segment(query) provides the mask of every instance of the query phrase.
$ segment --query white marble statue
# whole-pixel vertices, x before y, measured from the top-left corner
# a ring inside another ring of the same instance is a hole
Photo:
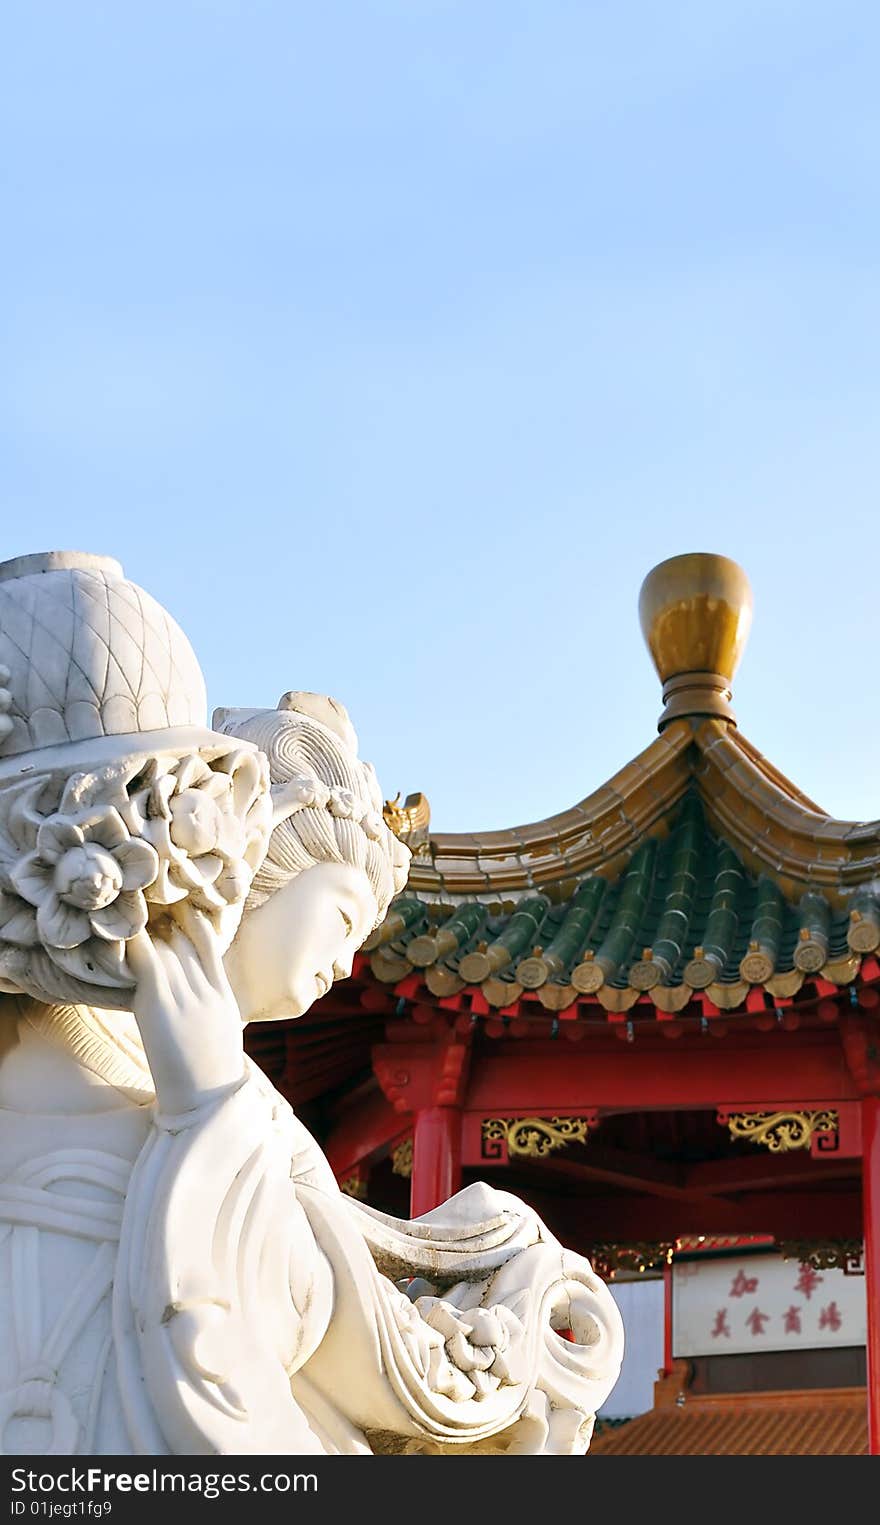
[[[298,1016],[350,969],[354,954],[405,882],[408,854],[383,823],[379,788],[342,706],[313,694],[288,693],[275,711],[217,711],[208,730],[203,679],[186,638],[165,612],[106,558],[54,552],[0,565],[0,1453],[11,1454],[159,1454],[582,1453],[621,1363],[623,1334],[615,1303],[585,1260],[563,1249],[525,1203],[477,1184],[413,1223],[389,1218],[342,1195],[318,1146],[242,1048],[245,1022]]]

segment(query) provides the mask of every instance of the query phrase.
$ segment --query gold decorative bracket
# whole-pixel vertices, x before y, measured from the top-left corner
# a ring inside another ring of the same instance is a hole
[[[604,1279],[614,1279],[618,1272],[623,1272],[643,1274],[662,1270],[671,1263],[677,1244],[672,1239],[657,1242],[640,1242],[625,1244],[595,1243],[589,1249],[589,1258],[593,1268]]]
[[[405,843],[416,857],[430,856],[430,805],[425,795],[419,792],[408,794],[403,804],[400,803],[400,791],[393,800],[385,800],[383,807],[383,818],[389,829]]]
[[[776,1247],[784,1260],[795,1260],[802,1265],[807,1264],[817,1270],[840,1269],[847,1275],[865,1276],[863,1240],[791,1241],[779,1240]]]
[[[365,1201],[367,1197],[367,1186],[365,1181],[363,1181],[359,1175],[354,1174],[339,1182],[341,1192],[354,1198],[360,1201]]]
[[[531,1116],[517,1119],[501,1118],[484,1118],[481,1131],[481,1153],[483,1159],[501,1161],[506,1158],[541,1158],[572,1143],[586,1143],[589,1129],[595,1122],[595,1118],[575,1117],[560,1117],[544,1118]]]
[[[413,1165],[413,1138],[411,1136],[399,1142],[392,1152],[392,1173],[407,1179],[411,1178]]]
[[[834,1132],[840,1123],[837,1109],[826,1108],[812,1111],[782,1111],[738,1112],[722,1110],[717,1113],[718,1123],[726,1124],[732,1139],[738,1140],[744,1139],[754,1144],[763,1146],[772,1152],[784,1152],[809,1148],[815,1134]]]

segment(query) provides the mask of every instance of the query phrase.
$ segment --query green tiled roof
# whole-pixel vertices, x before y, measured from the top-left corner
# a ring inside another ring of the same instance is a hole
[[[847,904],[834,903],[818,889],[787,899],[773,876],[748,869],[732,846],[709,827],[697,787],[690,787],[661,828],[644,838],[619,870],[587,873],[577,882],[512,896],[462,898],[454,905],[408,889],[394,902],[386,922],[366,945],[375,977],[392,984],[418,969],[435,995],[452,994],[468,986],[481,986],[491,1006],[504,1007],[531,990],[547,1005],[560,1011],[584,994],[597,996],[604,1005],[625,1006],[647,992],[659,1007],[676,1011],[700,989],[728,1010],[743,1002],[752,985],[763,985],[776,995],[792,995],[804,979],[822,972],[840,984],[855,976],[861,955],[880,945],[880,894],[863,886]]]
[[[648,573],[639,596],[640,622],[664,689],[658,737],[611,779],[568,810],[503,832],[433,834],[425,797],[412,795],[403,809],[391,806],[393,830],[406,827],[414,852],[407,889],[365,948],[375,978],[394,985],[420,971],[428,990],[439,1000],[479,986],[487,1004],[503,1011],[531,991],[548,1010],[563,1011],[582,997],[621,1013],[642,997],[662,1012],[681,1012],[697,991],[720,1010],[735,1011],[756,987],[785,1002],[810,978],[817,988],[849,984],[859,973],[861,961],[880,947],[880,823],[834,820],[778,771],[739,731],[731,706],[731,684],[751,617],[751,593],[743,570],[721,555],[695,553],[670,558]],[[876,959],[869,978],[880,980]]]

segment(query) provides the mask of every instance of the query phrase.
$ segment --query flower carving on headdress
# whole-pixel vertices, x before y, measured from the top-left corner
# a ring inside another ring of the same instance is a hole
[[[112,805],[70,812],[65,808],[70,802],[63,796],[58,812],[42,821],[37,830],[35,848],[12,866],[8,875],[17,894],[34,909],[32,930],[30,912],[20,916],[15,940],[59,950],[75,949],[94,936],[106,941],[127,940],[145,927],[148,913],[143,891],[155,880],[159,870],[159,856],[149,843],[131,838],[119,813]],[[9,940],[10,928],[3,933]]]
[[[146,771],[133,791],[126,814],[130,829],[157,850],[158,872],[145,891],[148,902],[164,908],[188,897],[196,908],[215,913],[245,898],[253,873],[262,856],[271,825],[271,803],[268,793],[265,759],[243,750],[228,754],[212,769],[198,754],[189,755],[166,773],[154,766]]]
[[[174,904],[186,900],[210,917],[216,929],[228,942],[272,830],[272,809],[266,760],[251,749],[232,747],[207,761],[199,755],[151,757],[136,772],[128,761],[69,776],[57,790],[44,773],[0,786],[0,978],[49,1000],[66,989],[50,966],[93,990],[127,988],[134,982],[126,957],[126,943],[154,921],[175,915]]]

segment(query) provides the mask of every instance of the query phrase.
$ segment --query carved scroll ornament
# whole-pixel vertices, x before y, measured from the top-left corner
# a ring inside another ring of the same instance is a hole
[[[483,1153],[485,1158],[497,1157],[498,1145],[505,1144],[509,1157],[541,1158],[572,1143],[586,1143],[588,1134],[588,1124],[585,1119],[576,1117],[555,1117],[548,1119],[536,1117],[517,1119],[492,1118],[484,1120],[482,1127]]]
[[[751,1113],[730,1113],[719,1120],[725,1121],[733,1140],[743,1139],[757,1145],[762,1145],[772,1152],[784,1152],[808,1148],[815,1134],[834,1131],[838,1125],[838,1112],[832,1108],[813,1111],[786,1111]]]

